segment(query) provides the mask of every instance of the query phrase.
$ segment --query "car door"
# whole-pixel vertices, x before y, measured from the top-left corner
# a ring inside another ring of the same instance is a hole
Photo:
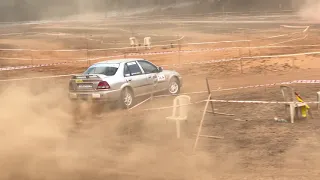
[[[159,72],[158,67],[151,63],[151,62],[144,60],[138,60],[138,62],[141,67],[146,75],[147,75],[148,89],[150,89],[151,92],[158,92],[164,89],[165,89],[165,84],[163,80],[164,79],[165,79],[164,75]]]
[[[141,68],[136,61],[133,61],[125,63],[124,68],[124,76],[126,80],[130,85],[133,89],[135,96],[140,96],[148,94],[148,86],[147,75],[143,73],[143,72]]]

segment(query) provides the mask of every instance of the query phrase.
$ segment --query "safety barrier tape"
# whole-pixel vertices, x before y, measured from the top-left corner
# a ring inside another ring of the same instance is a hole
[[[97,58],[85,59],[74,61],[69,61],[54,63],[42,64],[34,65],[18,66],[12,67],[8,67],[0,68],[0,72],[3,71],[19,70],[24,69],[29,69],[33,68],[44,67],[60,65],[69,64],[77,62],[81,62],[97,60],[101,58],[101,57]],[[121,57],[124,55],[119,55],[115,56],[112,56],[104,57],[104,59],[107,58],[117,57]]]
[[[299,40],[303,40],[307,38],[309,36],[307,35],[303,36],[305,37],[300,38],[292,39],[285,41],[277,43],[269,44],[270,46],[275,45],[281,44],[285,43]]]
[[[168,106],[156,108],[150,108],[141,110],[144,111],[151,111],[160,110],[171,109],[177,107],[181,107],[186,106],[203,103],[208,101],[210,102],[227,103],[233,103],[250,104],[295,104],[300,102],[292,102],[274,101],[257,101],[239,100],[216,100],[210,99],[212,100],[203,100],[192,103],[185,104],[177,106]],[[302,103],[311,104],[320,104],[320,102],[310,101],[312,102],[304,102]]]
[[[22,35],[24,33],[8,33],[6,34],[0,34],[0,36],[5,36],[18,35]]]
[[[285,48],[304,47],[320,47],[320,44],[315,44],[311,45],[289,45],[275,46],[271,45],[263,46],[258,46],[252,47],[248,46],[242,47],[238,46],[222,48],[206,48],[191,50],[181,50],[180,52],[184,53],[189,52],[196,52],[215,51],[223,50],[236,49],[241,49],[239,48],[246,49],[258,49],[277,48]],[[27,60],[42,61],[46,61],[53,60],[51,61],[66,60],[81,60],[79,61],[86,60],[86,58],[85,57],[81,58],[73,58],[53,59],[47,59],[43,58],[38,59],[34,58],[20,58],[4,57],[0,57],[0,59],[7,60]],[[163,53],[167,54],[172,53],[177,53],[180,51],[164,51],[160,52],[156,52],[140,53],[130,53],[125,55],[157,55]],[[121,55],[109,56],[103,56],[95,58],[90,58],[87,60],[94,60],[106,58],[119,57],[123,57],[125,54]]]
[[[189,103],[177,106],[168,106],[164,107],[156,108],[143,109],[143,111],[148,111],[159,110],[170,109],[176,107],[189,106],[190,105],[199,104],[205,102],[204,100],[200,100],[202,101],[192,102],[194,103]]]
[[[71,52],[86,51],[91,52],[98,51],[115,50],[135,49],[137,48],[135,47],[124,47],[122,48],[116,48],[98,49],[72,49],[66,50],[68,49],[54,50],[46,50],[28,49],[0,49],[0,51],[24,51],[39,52],[43,51],[54,52]],[[195,43],[186,43],[189,44],[211,44],[218,43],[229,42],[233,42],[231,41],[223,41],[219,42],[213,42]],[[175,46],[176,46],[180,44],[168,44],[166,45],[155,45],[150,47],[161,47],[174,45]],[[144,48],[144,46],[143,46],[139,48]],[[247,41],[246,39],[245,41]],[[184,45],[186,45],[185,43]]]
[[[28,80],[43,79],[59,78],[64,77],[69,77],[73,75],[74,74],[71,74],[67,75],[62,75],[48,76],[36,77],[26,78],[22,78],[8,79],[0,80],[0,82],[6,82],[19,81]]]
[[[94,41],[98,42],[102,44],[129,44],[127,43],[121,42],[113,43],[115,42],[110,42],[106,43],[105,41],[101,40],[94,39],[90,38],[88,38],[85,36],[84,38],[88,40]],[[181,37],[177,39],[175,39],[160,41],[153,41],[153,43],[168,42],[175,42],[183,40],[186,37],[184,36]],[[151,34],[147,34],[137,33],[138,35],[153,36],[164,36],[166,35]],[[149,47],[158,47],[167,46],[169,45],[152,45]],[[124,47],[126,49],[131,48],[133,47]],[[123,49],[121,48],[115,48],[118,49]]]
[[[73,61],[81,60],[79,61],[83,60],[86,60],[86,58],[65,58],[61,59],[55,58],[57,59],[43,58],[22,58],[6,57],[0,57],[0,60],[11,60],[26,61],[32,61],[30,60],[37,61],[54,61],[69,60],[75,60]],[[103,58],[108,58],[106,57],[100,57]]]
[[[267,87],[283,85],[298,84],[320,84],[320,80],[295,80],[293,81],[282,82],[276,83],[265,84],[253,85],[245,86],[232,88],[222,89],[212,90],[212,92],[227,91],[235,90],[248,89],[254,88]],[[207,91],[206,92],[207,94]]]
[[[292,84],[320,84],[320,80],[295,80],[293,81],[289,82]]]
[[[254,101],[238,100],[203,100],[206,101],[213,102],[230,103],[240,103],[257,104],[291,104],[300,103],[298,102],[290,102],[274,101]],[[311,104],[320,104],[320,102],[304,102],[302,103]]]
[[[28,24],[26,25],[31,24],[43,24],[53,22],[59,22],[57,21],[18,21],[14,22],[0,22],[2,24],[11,24],[15,25]]]
[[[304,29],[302,32],[304,33],[308,31],[310,27],[311,26],[293,26],[285,25],[281,25],[282,27],[293,28]]]
[[[301,102],[292,102],[274,101],[258,101],[240,100],[216,100],[212,99],[210,100],[203,100],[192,103],[185,104],[177,106],[168,106],[156,108],[153,108],[143,109],[143,111],[151,111],[160,110],[171,109],[177,107],[187,106],[191,105],[198,104],[206,102],[210,102],[227,103],[232,103],[249,104],[296,104]],[[311,104],[320,104],[320,101],[313,101],[309,102],[304,102],[302,103]]]
[[[211,92],[227,91],[236,90],[247,89],[252,88],[267,87],[279,85],[298,84],[320,84],[320,80],[295,80],[291,81],[285,82],[266,84],[254,85],[238,87],[233,88],[223,89],[220,88],[216,90],[212,90]],[[69,77],[75,74],[69,74],[67,75],[62,75],[48,76],[38,77],[24,78],[10,79],[0,80],[0,82],[6,82],[19,81],[26,80],[43,79],[56,78],[65,77]],[[200,91],[196,92],[182,93],[179,95],[184,95],[201,94],[205,94],[209,92],[207,91]],[[243,101],[239,101],[237,102],[252,103],[259,103],[266,104],[267,101],[246,101],[248,102]],[[165,109],[172,108],[172,106],[168,107],[157,108],[149,109],[145,109],[148,110],[161,110]],[[154,96],[154,98],[171,97],[173,96],[171,95],[161,95],[157,96]],[[235,102],[237,101],[229,100],[216,100],[216,102]],[[192,104],[196,104],[204,102],[203,100],[195,103],[190,103]],[[278,104],[280,103],[272,102],[268,104]],[[291,103],[289,102],[280,102],[283,103]],[[314,102],[306,102],[310,104]],[[320,102],[315,102],[318,103]]]
[[[70,35],[74,36],[78,36],[76,35],[75,35],[64,33],[56,32],[58,33],[48,33],[32,32],[25,32],[23,33],[14,33],[0,34],[0,36],[5,36],[20,35],[41,35],[56,36],[72,36]]]
[[[203,61],[193,62],[178,64],[173,64],[170,66],[178,66],[183,65],[200,64],[217,63],[221,62],[238,61],[242,59],[260,59],[264,58],[283,57],[288,57],[306,55],[313,55],[320,54],[320,52],[309,52],[305,53],[285,54],[279,55],[259,56],[245,57],[235,58],[225,59],[215,60]],[[28,69],[40,67],[54,66],[57,65],[68,64],[77,62],[92,61],[100,59],[110,58],[117,57],[123,57],[123,55],[116,55],[118,56],[113,56],[103,57],[93,58],[86,60],[69,61],[56,63],[52,63],[35,65],[20,66],[0,68],[0,71],[8,71],[13,70]],[[145,53],[130,53],[126,55],[128,56],[143,55],[149,55],[170,54],[178,52],[180,52],[178,51],[167,51],[169,52],[165,52]],[[189,53],[192,52],[198,52],[211,51],[211,49],[204,49],[202,50],[188,50],[180,51],[181,52]],[[217,50],[223,50],[223,48],[219,49],[214,49]],[[164,66],[169,66],[171,65],[161,65]]]
[[[249,104],[294,104],[299,102],[291,102],[273,101],[253,101],[235,100],[202,100],[200,101],[177,106],[167,106],[163,107],[155,108],[142,109],[142,111],[151,111],[160,110],[171,109],[177,107],[181,107],[186,106],[203,103],[208,101],[210,102],[227,103],[232,103]],[[305,102],[303,103],[310,104],[320,104],[320,102]]]
[[[283,34],[272,36],[265,38],[259,40],[263,40],[275,38],[287,36],[291,36],[297,34],[301,34],[301,32],[295,32],[293,33]]]
[[[304,53],[299,53],[289,54],[273,55],[258,56],[246,57],[242,57],[242,59],[251,59],[262,58],[266,58],[281,57],[289,57],[296,56],[309,55],[313,55],[320,54],[320,52],[308,52]]]
[[[6,71],[15,70],[28,69],[40,67],[44,67],[51,66],[67,64],[78,62],[91,61],[102,59],[119,57],[123,57],[125,55],[116,55],[114,56],[101,57],[86,59],[88,60],[84,59],[73,61],[69,61],[54,63],[43,64],[35,65],[18,66],[12,67],[8,67],[0,68],[0,71]],[[178,51],[169,51],[165,52],[159,52],[141,53],[132,53],[126,54],[126,56],[145,55],[145,56],[150,55],[151,55],[170,54],[180,52]],[[189,50],[179,51],[182,52],[194,52],[209,51],[209,49],[205,49],[203,50]],[[216,50],[218,50],[217,48]]]
[[[27,69],[39,67],[52,66],[66,64],[77,62],[92,61],[102,59],[120,57],[126,56],[130,56],[143,55],[141,56],[153,55],[168,54],[177,53],[180,51],[166,51],[164,52],[159,52],[141,53],[131,53],[123,55],[119,55],[102,57],[93,58],[76,60],[77,61],[70,61],[54,63],[42,64],[36,65],[18,66],[14,67],[10,67],[0,68],[0,71],[16,70],[23,69]],[[211,51],[211,49],[204,49],[200,50],[184,50],[179,52],[183,52],[182,53],[194,52]],[[217,51],[221,49],[213,49]],[[28,60],[33,60],[31,59],[27,59]],[[23,59],[23,60],[27,60],[25,59]]]
[[[320,80],[296,80],[292,81],[282,82],[277,83],[263,84],[253,85],[245,86],[230,88],[223,89],[219,88],[215,90],[211,90],[211,92],[216,92],[229,91],[236,90],[249,89],[265,87],[269,87],[282,85],[299,84],[320,84]],[[206,94],[209,92],[207,91],[200,91],[196,92],[182,93],[179,95],[184,95],[201,94]],[[170,97],[173,95],[158,95],[160,96],[155,96],[154,98]]]
[[[121,48],[115,48],[97,49],[68,49],[50,50],[30,49],[0,49],[0,51],[28,51],[39,52],[43,51],[54,52],[70,52],[87,51],[91,52],[98,51],[115,50],[135,49],[137,48],[135,47],[123,47]],[[175,44],[155,45],[150,46],[152,47],[162,47],[174,45],[174,46],[183,45],[194,45],[211,44],[227,43],[242,42],[247,42],[252,40],[237,40],[235,41],[224,41],[206,42],[193,43]],[[144,46],[143,46],[139,48],[144,48]]]
[[[34,65],[20,66],[12,67],[8,67],[0,68],[0,71],[6,71],[15,70],[28,69],[40,67],[54,66],[57,65],[67,64],[69,62],[60,62],[58,63],[52,63],[46,64]]]
[[[288,15],[284,14],[281,13],[289,12],[293,12],[293,10],[282,10],[280,11],[259,11],[241,12],[220,12],[208,13],[190,14],[184,14],[174,15],[170,15],[170,18],[181,17],[186,18],[184,17],[193,16],[191,17],[197,16],[214,15],[229,15],[227,14],[233,15],[237,15],[238,18],[239,14],[241,16],[250,16],[250,18],[253,17],[259,17],[263,15],[253,16],[249,13],[257,13],[264,14],[263,17],[278,15],[286,16]],[[149,16],[124,16],[127,18],[142,18],[159,17],[168,17],[168,15],[151,15]],[[291,14],[287,16],[290,16],[294,17],[298,15],[291,15]]]
[[[284,41],[276,43],[269,44],[268,46],[272,46],[281,44],[285,43],[299,40],[303,40],[307,38],[308,36],[308,34],[307,34],[301,38],[297,38]],[[293,26],[281,25],[279,26],[290,28],[305,28],[302,32],[304,33],[308,31],[310,27],[311,26]],[[296,34],[299,34],[299,32],[297,33],[298,32],[294,33],[288,34],[288,36]],[[267,37],[266,39],[268,39]]]
[[[277,55],[259,56],[252,56],[236,58],[223,59],[217,60],[213,60],[203,61],[193,62],[177,64],[167,65],[161,65],[164,66],[172,66],[178,68],[183,68],[179,65],[195,65],[208,64],[215,63],[226,62],[235,61],[239,61],[243,59],[262,59],[264,58],[285,57],[299,56],[306,55],[315,55],[320,54],[320,52],[307,52],[309,53],[305,53],[287,54]]]
[[[295,84],[291,82],[281,82],[279,83],[264,84],[254,85],[244,86],[240,87],[230,88],[224,89],[212,90],[212,92],[227,91],[235,90],[248,89],[254,88],[265,87],[269,87],[273,86],[282,85]]]
[[[211,92],[224,91],[237,90],[246,89],[255,88],[264,87],[268,87],[281,85],[298,84],[320,84],[320,80],[292,80],[294,81],[281,82],[277,83],[265,84],[254,85],[238,87],[234,88],[222,89],[214,90]]]
[[[292,28],[298,28],[299,29],[308,28],[311,26],[296,26],[284,25],[280,25],[281,27]]]

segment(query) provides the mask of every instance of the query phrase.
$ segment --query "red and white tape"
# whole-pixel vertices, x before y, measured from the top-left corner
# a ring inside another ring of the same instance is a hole
[[[10,67],[0,68],[0,71],[6,71],[15,70],[28,69],[40,67],[52,66],[66,64],[69,62],[61,62],[59,63],[52,63],[46,64],[34,65],[20,66],[14,67]]]
[[[292,39],[285,41],[281,41],[283,42],[268,44],[271,46],[275,45],[282,44],[289,42],[300,40],[303,40],[307,38],[308,36],[309,35],[305,35],[304,37]]]
[[[199,101],[191,103],[181,105],[177,106],[168,106],[164,107],[156,108],[143,109],[143,111],[149,111],[160,110],[171,109],[175,107],[189,106],[190,105],[199,104],[205,102],[205,100],[200,100],[202,101]]]
[[[240,47],[234,46],[236,47],[216,48],[206,48],[191,50],[182,50],[179,52],[186,53],[200,52],[213,51],[226,50],[233,49],[237,49],[241,48],[248,49],[246,48],[255,49],[275,48],[282,48],[301,47],[319,47],[320,45],[320,44],[313,44],[309,45],[292,45],[272,46],[270,45],[266,46],[244,47]],[[74,58],[54,59],[49,59],[43,58],[38,59],[30,58],[20,58],[4,57],[0,57],[0,59],[7,60],[13,60],[32,61],[30,60],[39,61],[51,61],[70,60],[80,60],[78,61],[86,60],[86,58]],[[166,54],[177,53],[180,51],[163,51],[162,52],[158,52],[138,53],[129,53],[128,55],[132,56],[135,55],[153,55]],[[95,58],[91,58],[88,60],[95,60],[99,59],[117,57],[121,57],[125,55],[123,54],[124,55],[104,56],[103,56]]]
[[[296,80],[292,81],[283,82],[275,83],[265,84],[253,85],[245,86],[230,88],[223,89],[219,88],[220,89],[213,90],[210,92],[216,92],[229,91],[236,90],[249,89],[265,87],[279,86],[282,85],[299,84],[320,84],[320,80]],[[199,92],[195,92],[181,93],[181,95],[185,95],[200,94],[206,94],[209,92],[207,91],[197,91]],[[160,96],[155,96],[155,98],[170,97],[173,95],[158,95]]]
[[[211,92],[227,91],[235,90],[248,89],[257,88],[264,87],[268,87],[282,85],[295,84],[291,82],[280,82],[282,83],[278,83],[264,84],[255,85],[245,86],[232,88],[222,89],[214,90]]]
[[[47,79],[56,78],[69,77],[73,75],[74,74],[71,74],[67,75],[60,75],[50,76],[34,77],[26,78],[22,78],[8,79],[0,80],[0,82],[5,82],[20,81],[28,80],[43,79]]]
[[[103,58],[108,58],[121,57],[124,55],[119,55],[115,56],[101,57],[88,59],[84,59],[73,61],[69,61],[54,63],[41,64],[35,65],[18,66],[12,67],[8,67],[0,68],[0,72],[3,71],[19,70],[24,69],[29,69],[33,68],[44,67],[60,65],[75,63],[79,62],[92,61],[97,60]]]
[[[196,104],[200,104],[209,101],[209,102],[226,103],[231,103],[248,104],[294,104],[299,102],[292,102],[274,101],[257,101],[239,100],[202,100],[197,102],[191,103],[190,103],[178,106],[168,106],[156,108],[143,109],[143,111],[151,111],[160,110],[171,109],[177,107],[187,106]],[[305,102],[303,103],[310,104],[320,104],[320,102],[317,102],[313,101],[311,102]]]
[[[215,63],[224,62],[234,61],[238,61],[242,59],[260,59],[264,58],[283,57],[288,57],[306,55],[313,55],[320,54],[320,52],[310,52],[306,53],[286,54],[280,55],[260,56],[244,57],[238,58],[222,59],[218,60],[200,61],[196,62],[182,63],[181,65],[201,64]],[[53,63],[34,65],[20,66],[14,67],[10,67],[0,68],[0,71],[21,70],[19,69],[28,69],[40,67],[54,66],[57,65],[68,64],[72,63],[88,61],[92,61],[100,59],[105,58],[122,57],[124,55],[119,55],[115,56],[111,56],[103,57],[93,58],[86,60],[67,61],[65,62]],[[174,51],[170,51],[168,52],[164,52],[146,53],[138,54],[140,53],[133,53],[126,55],[128,56],[141,55],[170,54],[176,52]],[[171,65],[161,65],[164,66],[180,66],[180,64],[173,64]],[[191,51],[193,50],[187,51],[188,50],[182,52],[201,52],[199,51]],[[203,50],[203,51],[207,51],[208,49],[207,50]]]
[[[194,64],[198,65],[203,64],[218,63],[223,62],[238,61],[242,59],[264,59],[264,58],[285,57],[299,56],[306,55],[315,55],[320,54],[320,52],[307,52],[309,53],[304,53],[286,54],[278,55],[260,56],[252,56],[236,58],[225,59],[215,60],[201,61],[185,63],[178,64],[166,65],[161,65],[164,66],[177,66],[181,68],[180,65],[190,65]]]
[[[41,52],[70,52],[87,51],[91,52],[95,51],[99,51],[114,50],[118,50],[133,49],[133,47],[121,47],[119,48],[114,48],[96,49],[62,49],[50,50],[42,49],[44,50],[38,49],[0,49],[0,51],[24,51]],[[247,42],[252,40],[237,40],[235,41],[224,41],[206,42],[186,43],[182,44],[173,44],[155,45],[150,46],[153,47],[164,47],[174,45],[176,46],[181,45],[195,45],[212,44],[226,43],[243,42]],[[144,48],[143,46],[142,48]]]
[[[212,102],[229,103],[236,103],[253,104],[291,104],[300,103],[298,102],[291,102],[275,101],[253,101],[237,100],[203,100],[206,101]],[[320,102],[316,102],[312,101],[313,102],[305,102],[303,103],[310,104],[320,104]]]
[[[98,57],[96,58],[84,59],[72,61],[68,61],[55,63],[51,63],[34,65],[19,66],[13,67],[8,67],[0,68],[0,71],[6,71],[15,70],[28,69],[42,67],[52,66],[65,64],[69,64],[79,62],[89,61],[93,61],[101,59],[113,58],[118,57],[123,57],[124,55],[116,55],[114,56]],[[130,53],[125,55],[127,56],[134,56],[141,55],[146,56],[151,55],[170,54],[180,52],[178,51],[167,51],[165,52],[159,52],[141,53]],[[200,50],[189,50],[179,51],[183,53],[200,52],[208,51],[211,49],[204,49]],[[217,51],[220,49],[214,49]]]
[[[223,89],[212,90],[212,92],[227,91],[235,90],[248,89],[256,88],[267,87],[278,86],[282,85],[299,84],[320,84],[320,80],[294,80],[292,81],[283,82],[275,83],[266,84],[252,85],[239,87]]]
[[[295,80],[293,81],[289,82],[292,84],[320,84],[320,80]]]

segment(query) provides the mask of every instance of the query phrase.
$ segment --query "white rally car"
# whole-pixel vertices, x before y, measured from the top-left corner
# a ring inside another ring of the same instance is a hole
[[[79,99],[86,100],[112,102],[120,102],[123,108],[127,108],[133,106],[135,98],[140,96],[149,95],[152,93],[164,92],[166,91],[173,95],[179,94],[182,83],[182,78],[178,72],[169,70],[165,70],[144,59],[120,59],[116,60],[112,60],[96,63],[89,67],[83,74],[75,75],[70,79],[69,86],[69,98],[72,100],[77,100]]]

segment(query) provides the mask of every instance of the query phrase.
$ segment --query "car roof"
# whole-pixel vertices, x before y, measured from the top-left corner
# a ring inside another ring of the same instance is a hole
[[[124,59],[118,59],[108,60],[96,63],[94,64],[100,64],[115,63],[124,63],[132,61],[143,60],[145,59],[139,58],[126,58]]]

